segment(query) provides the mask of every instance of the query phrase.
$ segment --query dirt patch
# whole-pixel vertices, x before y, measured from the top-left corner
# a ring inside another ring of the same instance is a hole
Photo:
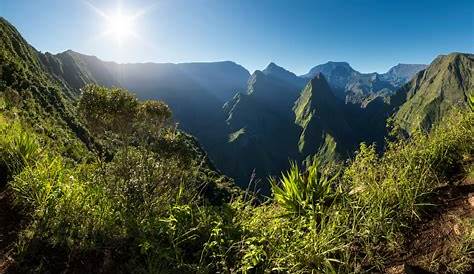
[[[474,181],[466,181],[459,185],[453,185],[442,187],[436,190],[432,197],[432,202],[437,205],[425,213],[421,221],[417,223],[412,231],[407,237],[401,252],[393,257],[386,272],[391,274],[404,273],[431,273],[427,269],[435,269],[436,273],[450,273],[449,263],[456,259],[453,248],[459,245],[466,234],[471,233],[472,226],[466,226],[465,223],[474,220]]]

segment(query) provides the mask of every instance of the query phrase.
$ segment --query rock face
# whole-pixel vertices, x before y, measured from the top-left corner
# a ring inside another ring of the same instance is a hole
[[[394,96],[394,102],[400,106],[395,115],[395,123],[404,131],[409,134],[420,129],[425,131],[430,129],[434,124],[438,122],[449,109],[455,107],[463,107],[467,106],[467,98],[474,93],[474,54],[453,53],[451,54],[438,56],[429,66],[426,70],[420,72]]]
[[[308,79],[313,78],[316,74],[321,73],[324,75],[333,91],[336,96],[344,100],[348,103],[359,104],[363,102],[366,98],[381,94],[392,94],[400,87],[407,82],[419,71],[425,68],[425,65],[409,64],[400,64],[392,68],[386,73],[382,74],[374,73],[361,73],[355,70],[347,62],[330,62],[313,67],[309,72],[301,77]]]
[[[387,73],[383,74],[382,73],[382,78],[387,81],[391,82],[393,86],[401,86],[411,80],[415,74],[422,70],[426,69],[427,65],[421,64],[398,64],[390,69]]]

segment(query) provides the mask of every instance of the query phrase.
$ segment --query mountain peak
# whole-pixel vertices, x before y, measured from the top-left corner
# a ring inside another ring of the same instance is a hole
[[[274,73],[291,73],[291,72],[287,70],[280,66],[279,66],[273,62],[270,62],[267,66],[262,72],[267,75]]]
[[[314,94],[313,96],[314,96],[321,97],[319,96],[325,97],[329,96],[330,97],[334,97],[334,94],[333,94],[329,85],[324,75],[320,72],[319,72],[312,78],[310,82],[307,86],[308,89],[309,87],[310,92]]]
[[[283,68],[277,65],[273,62],[271,62],[267,65],[266,69]]]
[[[399,63],[391,68],[390,68],[388,72],[382,74],[382,79],[391,83],[396,86],[400,86],[412,79],[415,74],[424,69],[428,66],[427,65],[421,64],[409,64]]]
[[[316,73],[316,74],[311,81],[311,82],[316,81],[326,81],[325,77],[324,76],[321,72],[320,72]]]
[[[342,61],[328,61],[325,65],[341,66],[351,68],[352,70],[352,68],[348,62]]]
[[[315,154],[319,148],[323,147],[326,142],[326,136],[339,141],[343,141],[346,136],[351,136],[351,131],[345,119],[340,107],[340,102],[333,93],[324,75],[319,71],[306,86],[300,95],[293,108],[295,115],[295,122],[302,130],[298,146],[299,151],[306,155]]]
[[[294,73],[287,70],[282,67],[279,66],[272,62],[262,71],[261,71],[264,75],[272,77],[285,82],[286,83],[296,87],[301,88],[305,85],[306,81],[306,80],[295,75]]]
[[[306,74],[301,76],[302,77],[307,79],[311,79],[318,73],[323,73],[326,77],[331,78],[334,74],[341,75],[349,75],[353,73],[358,73],[346,62],[341,62],[329,61],[329,62],[315,66]]]

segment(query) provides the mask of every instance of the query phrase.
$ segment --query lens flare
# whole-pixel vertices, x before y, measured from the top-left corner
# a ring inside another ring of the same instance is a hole
[[[133,18],[124,14],[120,10],[115,13],[107,16],[107,22],[106,33],[110,34],[118,43],[122,43],[129,38],[134,35],[134,25]]]
[[[89,2],[84,2],[97,14],[104,19],[104,30],[96,38],[107,37],[115,42],[119,46],[123,45],[123,44],[132,40],[134,41],[138,40],[142,41],[143,39],[140,38],[136,31],[137,26],[136,21],[155,7],[153,5],[135,12],[128,11],[126,12],[123,8],[121,2],[117,2],[117,6],[115,10],[112,10],[108,12],[102,10],[98,8]]]

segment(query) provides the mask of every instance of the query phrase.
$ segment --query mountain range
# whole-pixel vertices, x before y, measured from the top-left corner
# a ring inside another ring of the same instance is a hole
[[[407,135],[421,128],[427,130],[440,119],[449,108],[466,104],[468,94],[473,93],[473,54],[458,53],[439,56],[430,65],[412,64],[398,64],[385,73],[361,73],[355,70],[346,62],[330,62],[313,67],[307,74],[299,76],[273,63],[251,74],[243,67],[231,61],[203,63],[149,63],[121,64],[103,61],[96,57],[82,54],[69,50],[59,54],[41,53],[28,45],[8,22],[1,18],[2,29],[9,29],[11,33],[2,33],[2,37],[12,37],[11,49],[25,60],[25,66],[35,66],[43,71],[42,75],[60,84],[65,90],[65,95],[73,100],[81,95],[81,89],[87,84],[93,83],[110,87],[114,86],[126,88],[142,99],[160,99],[171,107],[175,120],[183,130],[195,136],[217,169],[232,177],[238,185],[245,187],[251,181],[278,174],[287,169],[291,160],[299,162],[317,154],[334,159],[344,160],[352,156],[361,142],[374,143],[382,150],[388,133],[387,120],[392,117],[395,125]],[[73,117],[63,112],[66,121],[77,130],[80,126]],[[47,88],[43,91],[36,91],[40,99],[53,90]],[[265,180],[261,180],[264,194],[268,185]],[[55,98],[49,105],[62,101]],[[88,138],[84,132],[84,141]]]

